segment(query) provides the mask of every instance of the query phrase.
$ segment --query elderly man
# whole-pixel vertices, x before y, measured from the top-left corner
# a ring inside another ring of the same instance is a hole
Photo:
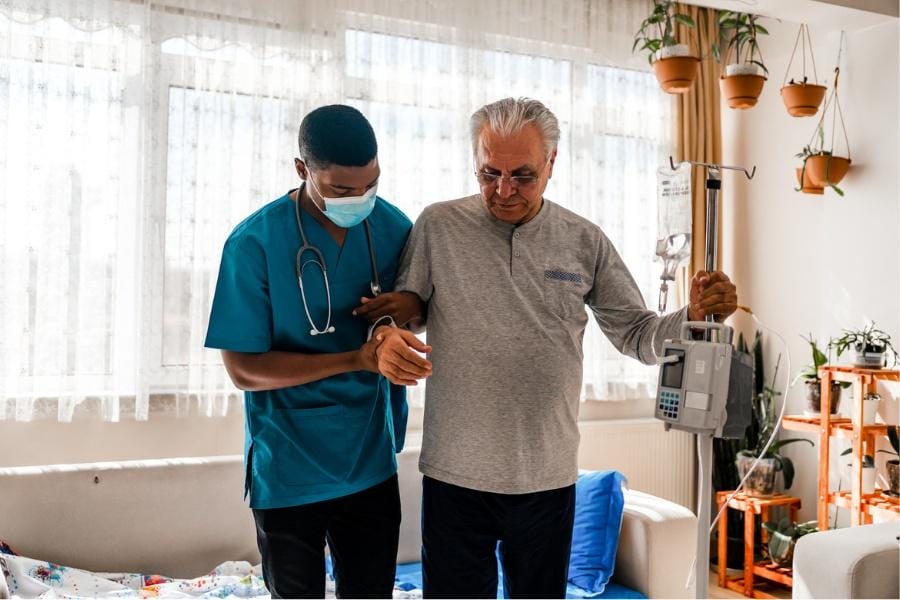
[[[579,435],[577,424],[583,357],[582,342],[589,306],[603,332],[620,352],[653,365],[666,337],[676,337],[684,319],[702,320],[708,313],[722,319],[736,310],[736,288],[722,272],[698,273],[692,280],[689,307],[661,318],[646,308],[636,283],[612,244],[598,226],[543,197],[556,160],[559,129],[555,115],[537,100],[508,98],[479,108],[470,120],[479,195],[430,205],[416,222],[403,255],[394,293],[367,301],[356,310],[373,320],[391,311],[407,322],[421,301],[426,301],[430,362],[413,350],[427,350],[407,329],[382,327],[377,330],[379,370],[395,383],[410,384],[429,374],[420,467],[424,475],[422,507],[424,590],[426,597],[495,597],[498,574],[493,557],[498,541],[507,591],[511,597],[564,597],[573,523]]]

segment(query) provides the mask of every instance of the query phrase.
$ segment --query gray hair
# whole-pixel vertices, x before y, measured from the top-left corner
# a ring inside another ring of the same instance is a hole
[[[548,158],[558,145],[560,133],[557,117],[540,101],[525,97],[515,98],[510,97],[483,106],[473,113],[470,119],[470,131],[474,153],[477,155],[479,151],[479,141],[481,133],[486,126],[496,133],[502,136],[509,136],[518,132],[525,126],[530,123],[536,126],[544,142],[546,154]]]

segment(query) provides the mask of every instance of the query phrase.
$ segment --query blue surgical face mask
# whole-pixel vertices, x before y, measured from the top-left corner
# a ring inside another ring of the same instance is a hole
[[[361,196],[330,198],[325,196],[320,192],[310,176],[307,180],[323,200],[325,204],[325,210],[321,212],[337,226],[344,228],[350,228],[363,222],[373,211],[376,201],[377,185],[372,187]]]

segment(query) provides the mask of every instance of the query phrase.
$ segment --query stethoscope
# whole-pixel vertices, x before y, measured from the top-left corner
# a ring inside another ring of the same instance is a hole
[[[304,311],[311,326],[310,335],[313,336],[335,332],[335,327],[331,325],[332,313],[332,304],[329,281],[324,256],[318,248],[308,243],[302,223],[300,211],[300,200],[303,187],[298,189],[295,205],[295,215],[301,241],[301,245],[296,255],[296,272]],[[320,330],[313,321],[307,302],[303,281],[303,272],[308,264],[313,264],[321,270],[325,286],[327,303],[327,319],[324,327]],[[373,296],[380,295],[381,289],[369,222],[367,218],[363,223],[365,229],[372,273],[370,288]],[[303,255],[310,251],[314,257],[303,261]]]

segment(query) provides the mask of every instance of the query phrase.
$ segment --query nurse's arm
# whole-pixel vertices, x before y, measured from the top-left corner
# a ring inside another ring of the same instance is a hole
[[[260,391],[284,388],[305,384],[340,374],[355,371],[368,371],[378,373],[377,360],[375,354],[376,340],[371,340],[362,346],[359,350],[339,353],[307,354],[279,351],[272,351],[256,354],[223,350],[222,355],[226,369],[232,381],[237,388],[247,391]]]
[[[385,292],[373,298],[362,297],[360,305],[353,310],[353,314],[366,319],[371,323],[386,315],[390,315],[399,326],[408,329],[414,333],[420,333],[425,330],[426,304],[416,293],[407,291],[399,292]]]

